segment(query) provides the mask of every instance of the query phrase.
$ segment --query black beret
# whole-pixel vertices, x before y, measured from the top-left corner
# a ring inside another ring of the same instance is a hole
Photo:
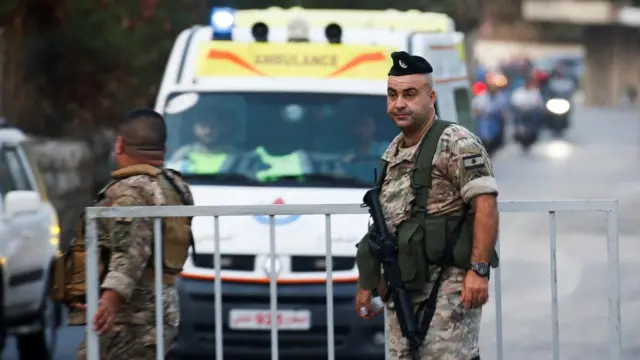
[[[393,52],[391,56],[393,64],[388,74],[390,76],[403,76],[417,74],[429,74],[433,72],[433,69],[427,60],[419,56],[411,55],[403,50],[398,52]]]

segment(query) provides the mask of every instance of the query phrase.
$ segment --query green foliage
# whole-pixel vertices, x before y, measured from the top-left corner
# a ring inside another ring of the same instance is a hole
[[[0,0],[0,18],[2,18],[8,15],[11,15],[16,9],[18,4],[18,0]]]
[[[147,0],[137,1],[119,0],[67,0],[65,6],[57,10],[61,20],[55,27],[45,28],[43,18],[23,13],[25,23],[32,24],[21,31],[16,30],[9,33],[14,43],[20,42],[21,76],[15,78],[10,98],[4,98],[6,106],[19,106],[18,96],[27,97],[28,106],[23,102],[18,111],[7,111],[16,115],[15,121],[27,131],[45,135],[61,135],[62,125],[89,127],[112,124],[127,109],[138,106],[152,106],[171,47],[179,31],[194,24],[206,22],[206,4],[197,0],[173,0],[169,1]]]

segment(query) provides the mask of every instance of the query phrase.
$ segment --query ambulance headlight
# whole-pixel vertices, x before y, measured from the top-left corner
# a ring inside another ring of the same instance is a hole
[[[570,104],[566,99],[561,99],[555,98],[547,101],[546,106],[546,107],[550,112],[555,114],[557,115],[561,115],[567,113],[570,109],[571,105]]]
[[[213,34],[214,38],[230,39],[231,34],[234,26],[235,20],[235,11],[231,8],[213,8],[211,14],[211,25],[213,30]]]

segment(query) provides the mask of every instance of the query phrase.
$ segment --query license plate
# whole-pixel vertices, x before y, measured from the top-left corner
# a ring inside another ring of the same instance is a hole
[[[262,310],[234,309],[229,312],[229,328],[237,330],[270,330],[272,322],[270,310]],[[293,330],[300,331],[309,330],[311,326],[311,315],[309,310],[279,310],[277,316],[278,330]]]

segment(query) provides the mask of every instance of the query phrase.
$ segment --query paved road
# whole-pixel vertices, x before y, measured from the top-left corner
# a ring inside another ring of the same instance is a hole
[[[588,110],[579,112],[571,133],[567,134],[567,142],[547,139],[534,148],[530,155],[523,155],[516,146],[510,146],[496,156],[495,167],[501,190],[500,200],[523,200],[610,198],[620,199],[620,280],[622,291],[622,322],[624,358],[640,358],[640,341],[638,337],[640,312],[640,287],[633,274],[639,274],[637,235],[639,228],[633,225],[636,218],[634,209],[640,209],[640,118],[632,113]],[[562,360],[579,359],[608,359],[607,340],[608,280],[606,262],[606,221],[603,213],[557,214],[558,244],[558,272],[561,355]],[[548,214],[501,214],[501,247],[502,255],[505,359],[551,359],[551,326]],[[495,359],[495,339],[494,302],[485,309],[483,332],[481,338],[485,358]]]
[[[501,200],[523,200],[606,198],[620,198],[620,279],[622,291],[622,322],[624,358],[633,359],[640,358],[640,298],[640,287],[634,274],[640,274],[640,266],[636,258],[640,252],[640,246],[636,240],[639,228],[634,225],[636,210],[640,208],[640,117],[631,113],[588,110],[578,112],[572,131],[566,137],[567,141],[557,141],[546,137],[526,156],[513,143],[495,156],[495,169],[501,188]],[[607,359],[607,305],[606,238],[604,214],[558,214],[558,271],[561,354],[562,360]],[[502,214],[501,219],[501,242],[502,262],[505,359],[538,360],[551,359],[550,281],[547,214]],[[481,338],[484,359],[496,359],[495,338],[494,303],[490,302],[486,308]],[[64,328],[59,335],[57,360],[75,359],[73,354],[83,330]],[[4,360],[16,360],[11,344]]]

